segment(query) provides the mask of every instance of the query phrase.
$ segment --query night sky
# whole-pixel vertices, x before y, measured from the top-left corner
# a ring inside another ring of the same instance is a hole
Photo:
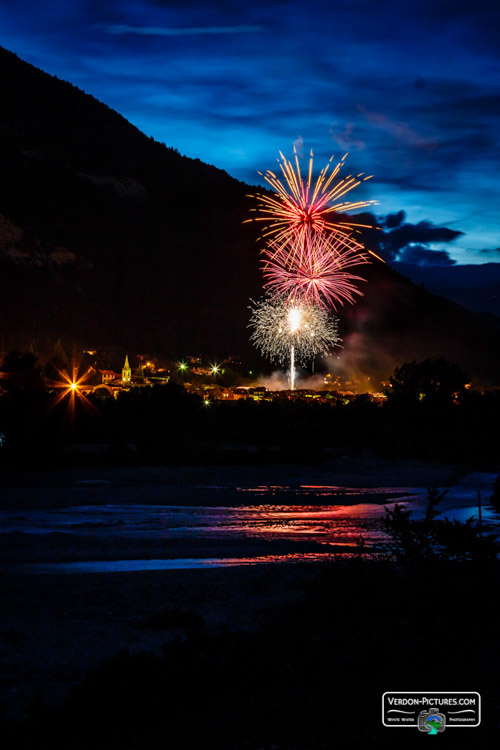
[[[63,3],[59,0],[20,0],[0,6],[0,43],[34,65],[71,82],[111,106],[147,134],[189,156],[208,162],[253,185],[259,182],[258,170],[274,169],[279,149],[290,156],[294,142],[305,158],[312,147],[317,171],[333,153],[340,157],[349,150],[346,173],[362,171],[376,175],[357,195],[378,200],[377,215],[399,214],[399,221],[416,228],[399,260],[419,264],[500,262],[499,200],[500,184],[500,12],[498,3],[427,0],[348,0],[312,2],[261,0],[241,5],[228,0],[206,3],[199,0],[93,0]]]

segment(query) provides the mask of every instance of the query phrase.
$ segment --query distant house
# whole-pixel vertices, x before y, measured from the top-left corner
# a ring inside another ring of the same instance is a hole
[[[119,379],[119,373],[117,373],[111,370],[99,370],[100,376],[101,374],[102,382],[103,384],[107,384],[117,379]]]

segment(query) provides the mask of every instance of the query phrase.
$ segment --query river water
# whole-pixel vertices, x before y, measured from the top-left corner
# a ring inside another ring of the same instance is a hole
[[[243,487],[226,486],[162,487],[119,486],[111,482],[82,482],[73,487],[31,490],[29,508],[25,507],[26,490],[9,489],[8,510],[0,510],[0,538],[3,546],[21,538],[34,545],[48,535],[57,535],[58,543],[66,543],[64,559],[57,562],[34,559],[20,566],[24,572],[43,573],[109,572],[265,564],[295,561],[313,561],[336,555],[354,555],[361,536],[367,550],[387,541],[381,522],[387,508],[392,509],[396,502],[411,510],[415,518],[422,515],[428,493],[424,488],[401,487],[362,488],[321,485],[263,485]],[[483,493],[482,518],[494,532],[500,532],[498,516],[487,506],[495,474],[469,474],[455,487],[449,488],[442,504],[442,516],[463,520],[478,513],[478,488]],[[123,543],[116,560],[104,559],[95,550],[117,541]],[[89,546],[89,559],[71,559],[72,544]],[[124,551],[128,539],[132,549],[141,549],[140,559]],[[259,542],[267,547],[263,550],[258,549]],[[207,556],[207,545],[212,552]]]

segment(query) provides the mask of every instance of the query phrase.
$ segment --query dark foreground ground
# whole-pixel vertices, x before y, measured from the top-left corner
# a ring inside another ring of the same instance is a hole
[[[500,563],[424,564],[398,567],[382,561],[359,560],[214,569],[100,574],[27,574],[9,565],[14,562],[137,557],[139,550],[114,547],[92,552],[47,540],[4,534],[0,559],[0,702],[2,747],[109,750],[319,750],[329,748],[410,748],[435,742],[457,748],[496,748],[500,737],[500,654],[497,607]],[[77,470],[43,474],[4,474],[0,482],[2,508],[56,508],[66,497],[66,489],[92,480],[100,493],[103,486],[141,487],[147,497],[155,498],[156,485],[168,487],[299,483],[365,487],[453,485],[468,469],[409,461],[383,462],[368,457],[354,462],[340,459],[321,467],[203,467],[119,470]],[[384,728],[381,721],[381,697],[388,690],[478,691],[483,699],[481,727],[448,730],[433,741],[414,729]],[[198,546],[188,554],[215,556],[215,551]],[[232,556],[242,556],[242,549],[230,551]],[[156,552],[140,549],[141,556]]]
[[[1,580],[2,620],[0,639],[4,748],[86,748],[114,750],[175,750],[185,748],[228,750],[321,750],[328,748],[410,748],[432,743],[462,748],[497,746],[500,735],[500,653],[496,604],[500,577],[499,564],[440,564],[398,569],[389,563],[351,560],[320,564],[116,574],[24,576],[4,573]],[[481,727],[448,730],[433,741],[414,729],[383,728],[381,721],[381,695],[386,690],[437,690],[478,691],[483,698]]]

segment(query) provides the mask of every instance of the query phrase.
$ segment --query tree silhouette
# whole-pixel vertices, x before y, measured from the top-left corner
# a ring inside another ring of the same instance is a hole
[[[390,402],[404,403],[408,405],[416,405],[420,403],[434,406],[445,406],[459,401],[463,395],[468,379],[459,364],[449,362],[444,357],[436,360],[427,359],[419,364],[415,361],[407,362],[396,368],[390,379],[391,388],[386,391]]]

